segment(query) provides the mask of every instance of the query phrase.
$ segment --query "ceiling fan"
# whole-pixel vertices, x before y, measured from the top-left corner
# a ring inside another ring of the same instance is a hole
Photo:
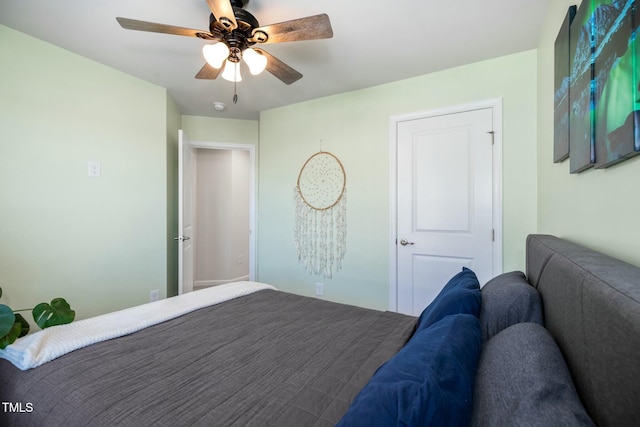
[[[243,58],[253,75],[258,74],[265,69],[283,82],[288,85],[300,79],[303,75],[264,50],[251,46],[265,44],[331,38],[333,34],[329,18],[326,14],[320,14],[265,26],[261,26],[256,18],[244,9],[250,0],[207,0],[211,13],[210,18],[209,31],[199,30],[119,17],[115,18],[121,26],[126,29],[195,37],[214,42],[203,47],[203,54],[207,62],[195,76],[199,79],[216,79],[221,72],[223,78],[236,82],[241,80],[240,71],[240,62]]]

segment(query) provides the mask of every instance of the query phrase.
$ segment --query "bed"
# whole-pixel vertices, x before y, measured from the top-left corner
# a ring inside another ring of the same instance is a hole
[[[452,278],[420,317],[361,308],[283,292],[263,283],[247,282],[219,286],[42,331],[15,342],[15,353],[0,355],[13,361],[0,359],[0,426],[279,426],[504,425],[637,425],[640,409],[640,269],[553,236],[531,235],[527,240],[527,274],[512,271],[494,278],[481,289],[472,271],[465,269]],[[529,304],[503,295],[511,288],[523,289],[541,306],[532,312]],[[488,317],[501,324],[487,336]],[[59,338],[69,345],[52,345]]]
[[[61,356],[34,368],[21,371],[5,360],[0,361],[2,401],[21,403],[23,411],[1,412],[2,425],[99,426],[113,425],[152,426],[208,425],[232,426],[335,425],[346,410],[354,396],[366,383],[376,369],[402,347],[413,331],[416,318],[396,313],[364,309],[291,294],[257,286],[260,290],[200,309],[121,337],[96,343]],[[213,289],[193,292],[205,294],[221,290]]]

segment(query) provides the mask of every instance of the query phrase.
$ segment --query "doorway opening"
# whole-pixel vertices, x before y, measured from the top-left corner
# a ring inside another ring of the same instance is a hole
[[[183,173],[189,175],[193,184],[192,197],[181,198],[181,211],[191,211],[192,228],[190,241],[180,241],[184,249],[190,244],[192,254],[183,258],[179,269],[181,282],[180,293],[243,280],[255,280],[255,170],[255,145],[241,144],[188,141],[189,148],[193,155],[192,167],[182,167]]]
[[[249,152],[244,150],[199,148],[195,150],[196,157],[195,228],[196,234],[194,240],[194,290],[230,282],[250,280],[249,259],[249,239],[251,234],[249,217],[250,207],[250,188],[249,183],[250,173]]]

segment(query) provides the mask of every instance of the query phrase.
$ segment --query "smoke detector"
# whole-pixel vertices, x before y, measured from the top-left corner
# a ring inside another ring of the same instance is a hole
[[[224,103],[220,102],[213,102],[213,106],[216,111],[223,111],[226,107],[226,105]]]

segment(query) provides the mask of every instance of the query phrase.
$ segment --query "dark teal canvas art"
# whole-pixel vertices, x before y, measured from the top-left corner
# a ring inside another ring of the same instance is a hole
[[[554,99],[554,162],[559,162],[564,160],[569,157],[569,115],[570,107],[569,100],[570,70],[570,25],[576,13],[577,7],[572,5],[568,10],[560,30],[554,44],[554,53],[555,57],[554,68],[554,88],[555,92]]]
[[[636,40],[637,22],[636,16],[637,12],[636,0],[596,0],[594,12],[595,28],[596,28],[594,64],[595,78],[595,115],[596,167],[603,168],[620,162],[638,153],[637,124],[637,117],[639,113],[638,69],[636,65],[638,44]]]
[[[594,97],[595,93],[594,68],[594,62],[595,18],[593,13],[595,5],[595,0],[584,0],[577,10],[576,15],[570,28],[570,79],[569,98],[570,102],[569,131],[570,173],[581,172],[593,166],[595,162],[595,142]]]

